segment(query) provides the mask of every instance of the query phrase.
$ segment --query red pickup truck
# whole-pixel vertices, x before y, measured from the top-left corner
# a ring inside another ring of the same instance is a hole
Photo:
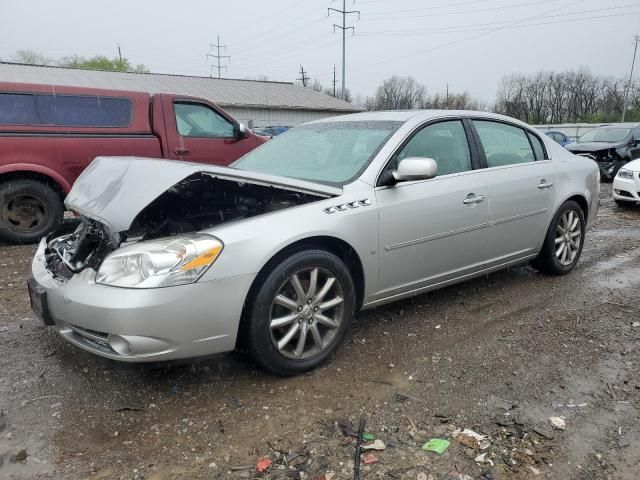
[[[0,239],[12,243],[35,242],[62,221],[64,212],[64,197],[79,174],[97,156],[136,156],[194,161],[226,166],[266,141],[267,137],[257,136],[217,106],[203,99],[175,95],[68,87],[0,82]]]

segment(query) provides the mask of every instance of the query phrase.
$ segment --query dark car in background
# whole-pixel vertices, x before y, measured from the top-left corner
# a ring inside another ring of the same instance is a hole
[[[287,131],[293,127],[287,126],[268,126],[266,127],[257,127],[252,129],[254,133],[258,135],[274,137],[279,135]]]
[[[577,155],[588,157],[596,161],[599,166],[602,180],[610,182],[614,179],[619,169],[629,161],[640,158],[640,124],[614,124],[599,127],[591,130],[580,137],[577,141],[566,146],[568,150]]]
[[[573,142],[573,140],[565,134],[563,132],[557,131],[546,131],[545,134],[556,142],[562,146],[565,146]]]
[[[226,166],[269,139],[253,133],[216,105],[204,99],[168,94],[154,94],[125,91],[0,82],[0,239],[12,243],[25,243],[37,241],[62,221],[64,210],[63,200],[77,177],[96,156],[136,156],[191,161]],[[116,180],[105,178],[105,182]]]

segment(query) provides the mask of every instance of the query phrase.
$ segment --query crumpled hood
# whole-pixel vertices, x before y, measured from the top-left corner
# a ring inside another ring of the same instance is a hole
[[[626,142],[622,142],[611,143],[603,142],[591,142],[579,143],[575,142],[568,145],[567,144],[565,148],[572,152],[594,152],[611,149],[615,149],[620,148],[626,146]]]
[[[179,182],[196,173],[209,174],[217,178],[226,179],[233,181],[278,187],[300,192],[323,195],[328,197],[337,196],[343,192],[341,188],[297,179],[246,171],[237,169],[186,162],[134,157],[97,157],[79,176],[65,200],[66,207],[106,225],[114,232],[120,232],[128,230],[138,213],[164,192]]]

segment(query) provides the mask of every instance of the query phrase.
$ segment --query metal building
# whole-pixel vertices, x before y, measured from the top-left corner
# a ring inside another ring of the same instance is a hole
[[[0,62],[0,81],[68,86],[102,88],[119,90],[142,91],[152,93],[169,93],[204,98],[219,105],[239,121],[251,127],[270,126],[295,126],[305,122],[330,116],[358,112],[362,109],[341,100],[292,83],[188,76],[150,73],[144,74],[72,69],[63,67],[39,66]]]

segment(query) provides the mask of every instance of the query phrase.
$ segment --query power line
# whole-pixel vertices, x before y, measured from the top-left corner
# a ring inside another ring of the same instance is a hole
[[[634,39],[635,41],[634,52],[633,57],[629,79],[625,92],[622,113],[621,122],[625,122],[625,116],[628,103],[629,92],[631,89],[632,80],[635,63],[636,56],[638,45],[639,40],[640,42],[640,35],[635,35]]]
[[[346,97],[346,31],[350,29],[355,35],[355,27],[351,26],[346,26],[346,16],[352,14],[358,14],[358,19],[360,16],[360,11],[356,10],[350,11],[346,10],[346,0],[343,0],[342,10],[331,8],[327,8],[327,16],[329,17],[332,11],[342,15],[342,25],[334,24],[333,26],[335,34],[336,27],[337,28],[342,30],[342,86],[341,97],[344,101]]]
[[[211,44],[210,48],[213,50],[215,48],[218,54],[207,54],[207,58],[212,58],[216,59],[217,65],[211,65],[212,69],[217,68],[218,75],[216,76],[221,79],[221,73],[222,69],[227,69],[227,66],[221,65],[221,60],[226,58],[230,60],[231,57],[227,55],[220,55],[221,47],[225,52],[228,45],[220,45],[220,38],[218,34],[216,44]]]
[[[458,33],[464,31],[473,31],[468,29],[472,29],[476,27],[481,27],[510,24],[514,20],[503,21],[473,24],[466,24],[442,27],[432,27],[421,29],[401,30],[365,31],[359,33],[359,36],[390,35],[413,35],[432,32],[447,33]],[[607,11],[626,8],[639,7],[640,3],[634,3],[625,5],[595,9],[541,16],[536,19],[545,19],[561,17],[566,17],[569,15],[581,15],[598,12]],[[583,18],[567,18],[566,21],[579,20]],[[547,23],[536,23],[530,25],[543,25]],[[622,15],[628,14],[630,12],[624,12]],[[593,17],[585,17],[588,18],[595,18]],[[520,26],[527,26],[525,25],[517,25]]]
[[[468,41],[509,27],[508,25],[496,28],[489,31],[466,37],[443,44],[434,46],[408,54],[387,59],[366,65],[361,66],[354,68],[357,70],[368,68],[382,64],[413,57],[417,55],[421,55],[428,52]],[[566,4],[558,8],[540,13],[541,14],[531,17],[527,17],[519,20],[515,20],[514,23],[522,23],[527,21],[534,20],[540,17],[574,5],[582,2],[585,0],[576,0],[576,1]]]
[[[538,5],[546,3],[556,2],[561,0],[539,0],[535,1],[529,1],[521,3],[511,4],[503,6],[491,7],[461,11],[451,12],[432,13],[424,15],[415,15],[396,17],[387,16],[399,13],[408,13],[432,10],[436,7],[429,7],[416,9],[382,12],[368,13],[364,20],[384,20],[409,19],[437,16],[446,16],[457,15],[490,11],[501,10],[512,8],[517,8],[525,6]],[[385,18],[369,18],[369,16],[381,16],[385,16]]]
[[[304,69],[302,65],[300,65],[300,73],[301,77],[296,80],[300,80],[302,83],[303,87],[306,87],[306,81],[310,79],[310,77],[305,75],[305,73]]]

